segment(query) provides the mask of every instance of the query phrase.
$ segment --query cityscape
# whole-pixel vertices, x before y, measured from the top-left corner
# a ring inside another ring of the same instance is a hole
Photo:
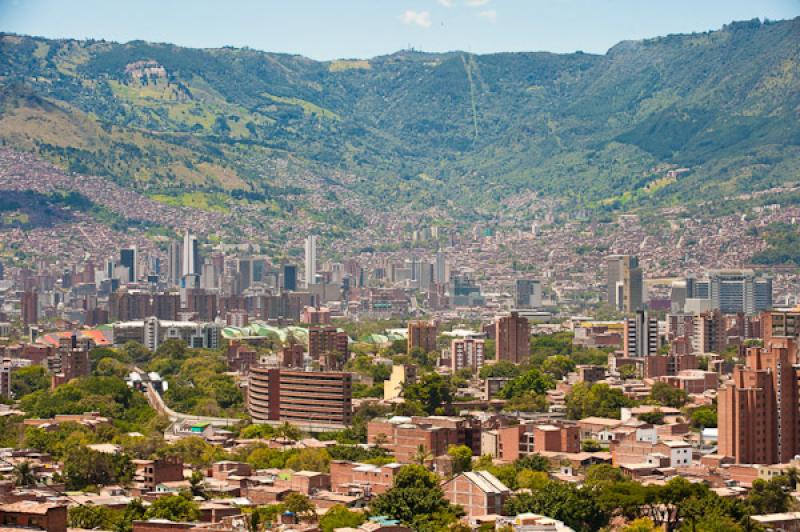
[[[26,7],[1,5],[0,48],[0,532],[100,530],[118,532],[311,532],[500,531],[505,532],[798,531],[800,519],[800,12],[790,1],[752,12],[756,18],[676,34],[664,20],[662,37],[620,37],[600,52],[549,53],[512,50],[498,33],[513,9],[497,0],[428,2],[432,7],[392,15],[390,22],[408,32],[441,32],[456,11],[494,29],[484,35],[462,21],[456,34],[476,30],[481,46],[510,48],[501,53],[423,52],[412,48],[367,59],[320,59],[205,41],[204,48],[117,38],[101,28],[86,38],[74,21],[64,20],[70,38],[22,25],[30,16],[52,18],[39,0]],[[298,16],[293,7],[259,7],[252,12]]]

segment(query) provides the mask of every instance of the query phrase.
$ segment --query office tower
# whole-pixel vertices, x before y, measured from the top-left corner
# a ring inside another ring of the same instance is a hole
[[[673,281],[671,285],[670,296],[670,309],[672,313],[680,313],[684,312],[687,296],[687,281]]]
[[[253,260],[249,258],[239,258],[236,263],[239,282],[239,292],[243,291],[247,289],[251,286],[253,275]]]
[[[160,320],[169,321],[176,321],[178,317],[178,313],[180,309],[180,295],[177,293],[162,293],[153,295],[152,304],[152,310],[151,314]]]
[[[434,274],[435,264],[424,261],[419,264],[419,276],[417,280],[419,289],[426,292],[430,291],[433,284],[435,275]]]
[[[727,347],[727,334],[725,318],[719,309],[712,311],[708,311],[695,315],[693,318],[694,329],[692,337],[692,347],[694,352],[699,353],[711,353],[722,354]]]
[[[461,339],[454,339],[451,344],[451,367],[454,372],[466,368],[476,372],[483,366],[485,358],[485,340],[481,339],[467,338]]]
[[[297,291],[297,266],[289,264],[285,264],[283,267],[283,283],[282,288],[286,291]]]
[[[352,375],[348,373],[314,371],[310,372],[290,370],[282,368],[252,367],[249,372],[247,402],[248,410],[254,422],[279,421],[322,427],[341,427],[350,425],[352,414]]]
[[[649,316],[647,312],[643,311],[636,311],[634,315],[625,320],[624,331],[623,344],[625,356],[630,358],[638,357],[639,358],[657,355],[660,345],[660,339],[658,331],[658,319]]]
[[[197,237],[192,235],[188,230],[183,237],[183,250],[181,264],[182,269],[181,274],[184,277],[191,275],[200,275],[200,245],[197,240]]]
[[[21,303],[21,317],[25,326],[27,327],[38,323],[39,312],[38,305],[38,293],[35,287],[34,289],[23,293]]]
[[[175,286],[179,286],[181,281],[182,271],[181,259],[182,255],[181,244],[179,241],[173,241],[169,243],[168,256],[168,284]]]
[[[741,312],[750,315],[772,307],[772,282],[770,278],[757,279],[753,270],[718,270],[710,273],[709,277],[710,283],[710,298],[712,302],[712,308],[721,310],[724,314],[731,314]]]
[[[435,282],[438,284],[445,284],[449,282],[447,264],[447,260],[443,252],[437,251],[435,258]]]
[[[718,413],[719,449],[718,454],[731,457],[738,463],[757,464],[789,463],[800,451],[800,427],[798,412],[800,368],[795,365],[797,357],[797,345],[795,340],[787,338],[773,338],[763,347],[752,347],[747,349],[745,366],[738,365],[734,368],[732,381],[720,388],[718,395]]]
[[[131,248],[124,248],[120,250],[120,265],[128,269],[128,275],[127,282],[131,283],[135,282],[138,278],[137,266],[138,260],[138,254],[136,246]]]
[[[437,342],[438,327],[435,322],[421,321],[409,321],[407,331],[407,352],[411,352],[414,349],[420,349],[426,353],[436,350]]]
[[[616,255],[608,257],[607,261],[608,265],[607,290],[608,296],[608,303],[619,310],[628,313],[643,309],[643,276],[636,257],[628,255]]]
[[[510,315],[497,318],[495,325],[496,351],[497,360],[505,360],[517,363],[522,362],[528,358],[530,354],[530,327],[527,318],[521,316],[516,312],[511,312]]]
[[[5,279],[4,274],[4,266],[2,262],[0,262],[0,281],[1,281]]]
[[[310,235],[306,238],[305,249],[305,277],[306,287],[307,287],[315,283],[315,279],[317,271],[317,235]]]
[[[538,280],[528,279],[518,279],[515,284],[515,306],[518,308],[536,308],[541,306],[542,294],[541,284]]]
[[[480,287],[471,279],[465,275],[456,275],[451,280],[452,285],[450,291],[451,299],[454,306],[474,306],[483,304],[483,299],[481,295]]]

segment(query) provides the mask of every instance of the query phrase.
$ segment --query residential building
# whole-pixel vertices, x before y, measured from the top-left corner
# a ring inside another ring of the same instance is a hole
[[[384,390],[384,400],[388,401],[396,399],[402,396],[403,390],[406,384],[412,384],[416,382],[417,378],[417,368],[415,365],[401,364],[396,364],[392,366],[392,371],[389,378],[383,382]]]
[[[331,326],[313,326],[308,329],[308,351],[311,359],[317,361],[322,354],[336,354],[346,361],[349,351],[349,339],[347,333]]]
[[[132,460],[135,469],[131,491],[134,496],[140,496],[146,493],[153,492],[160,483],[167,482],[180,481],[184,480],[183,469],[183,462],[181,458],[176,456],[172,456],[153,460]]]
[[[515,306],[518,308],[537,308],[541,306],[542,302],[542,288],[539,280],[531,279],[518,279],[515,283]]]
[[[713,310],[697,314],[693,317],[694,331],[691,338],[693,351],[701,354],[706,353],[713,353],[720,354],[724,352],[727,346],[727,335],[725,318],[720,310]]]
[[[67,504],[52,502],[40,502],[32,500],[19,500],[0,505],[0,529],[7,531],[21,531],[42,530],[48,532],[67,532]]]
[[[485,340],[472,338],[462,338],[452,340],[451,345],[451,353],[450,355],[451,367],[454,372],[464,369],[469,369],[474,372],[478,372],[483,365],[485,358]]]
[[[476,516],[499,515],[503,514],[503,506],[511,493],[509,488],[488,471],[473,471],[459,474],[442,484],[442,489],[447,500],[452,504],[462,506],[467,516],[472,517]]]
[[[437,350],[437,341],[438,327],[435,322],[421,321],[411,321],[408,323],[407,338],[407,352],[411,352],[414,349],[420,349],[426,353]]]
[[[640,358],[657,355],[660,347],[660,338],[657,318],[651,316],[645,311],[638,310],[633,315],[625,320],[625,324],[623,340],[623,345],[624,353],[626,358]]]
[[[526,361],[530,354],[530,327],[527,318],[521,316],[516,312],[511,312],[510,315],[497,318],[495,324],[496,346],[496,356],[497,360],[506,360],[515,363]]]
[[[284,421],[307,426],[343,427],[350,424],[352,413],[352,377],[351,373],[333,372],[298,371],[281,368],[251,367],[249,377],[247,399],[248,410],[254,422]]]

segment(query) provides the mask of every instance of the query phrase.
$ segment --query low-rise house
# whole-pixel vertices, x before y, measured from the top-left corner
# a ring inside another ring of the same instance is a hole
[[[502,513],[502,507],[510,495],[510,489],[488,471],[475,471],[460,474],[442,484],[442,489],[447,499],[453,504],[461,505],[468,516],[475,516]]]

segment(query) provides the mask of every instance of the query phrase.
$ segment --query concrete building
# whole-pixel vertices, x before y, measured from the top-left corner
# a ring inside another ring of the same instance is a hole
[[[317,243],[318,237],[315,235],[310,235],[306,238],[305,247],[305,278],[306,288],[316,283],[315,276],[316,278],[318,260],[317,253]]]
[[[329,326],[313,326],[308,329],[308,351],[311,358],[316,361],[324,354],[336,354],[346,361],[349,351],[349,339],[346,332],[340,331],[335,327]]]
[[[173,456],[155,460],[133,460],[133,464],[135,469],[131,491],[134,496],[139,496],[150,492],[155,491],[157,485],[165,482],[180,481],[184,480],[183,471],[183,460],[179,457]]]
[[[392,367],[392,371],[389,378],[383,382],[384,390],[384,400],[388,401],[400,398],[405,385],[415,383],[417,378],[417,368],[415,365],[397,364]]]
[[[416,348],[420,349],[426,353],[436,350],[437,346],[438,325],[434,322],[422,321],[411,321],[408,323],[407,338],[407,353]]]
[[[163,343],[168,340],[181,340],[191,348],[199,348],[216,349],[219,345],[221,330],[221,325],[214,323],[205,323],[161,320],[152,316],[143,320],[114,323],[112,331],[113,341],[114,346],[121,346],[130,341],[135,341],[144,345],[149,349],[154,351]]]
[[[742,312],[746,314],[753,314],[772,307],[772,280],[768,278],[757,278],[753,270],[716,270],[709,273],[710,291],[710,297],[713,309],[717,309],[726,314]]]
[[[531,279],[518,279],[515,283],[515,306],[518,308],[537,308],[542,306],[542,288],[539,280]]]
[[[485,340],[472,338],[452,339],[450,359],[453,372],[466,368],[476,372],[483,366],[485,359]]]
[[[512,312],[507,316],[498,317],[495,324],[496,346],[496,356],[497,360],[506,360],[515,363],[523,362],[529,358],[530,352],[530,326],[527,318],[521,316],[516,312]]]
[[[643,276],[637,257],[628,255],[614,255],[607,258],[608,271],[607,284],[607,295],[609,305],[621,311],[628,313],[643,309]]]
[[[725,317],[720,310],[715,310],[696,314],[693,318],[694,330],[691,338],[692,348],[695,353],[713,353],[722,354],[725,350],[727,346],[727,334]]]
[[[350,373],[332,372],[307,372],[280,368],[252,367],[249,374],[247,400],[248,410],[254,422],[283,421],[301,425],[314,425],[328,427],[341,427],[350,425],[352,413],[352,377]]]
[[[647,312],[639,310],[634,313],[634,315],[626,319],[625,323],[623,339],[623,349],[626,358],[640,358],[657,355],[660,347],[660,339],[658,323],[657,319],[649,316]]]

